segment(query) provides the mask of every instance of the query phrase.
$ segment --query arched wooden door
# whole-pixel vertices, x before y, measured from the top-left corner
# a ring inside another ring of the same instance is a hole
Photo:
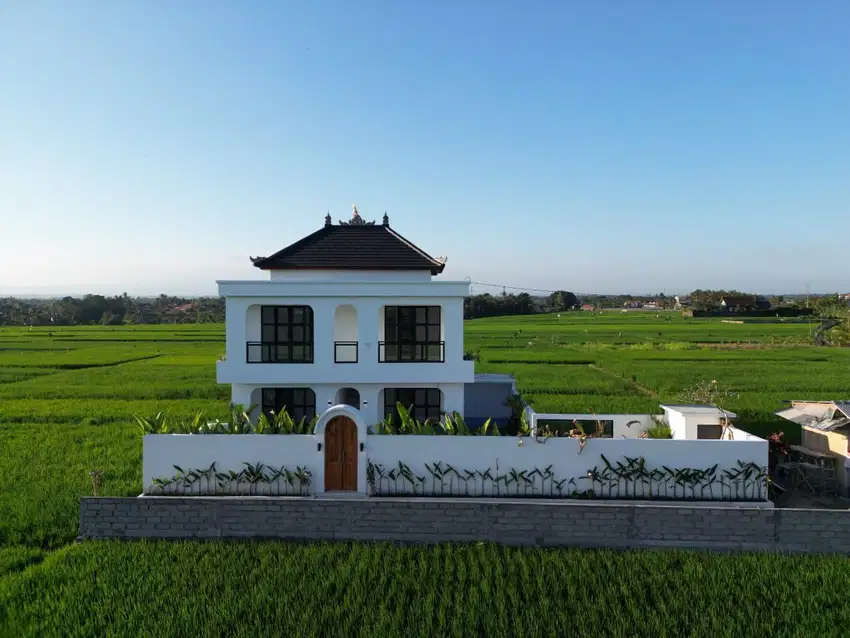
[[[357,449],[358,441],[356,424],[347,416],[337,416],[330,420],[325,429],[325,491],[357,491]]]

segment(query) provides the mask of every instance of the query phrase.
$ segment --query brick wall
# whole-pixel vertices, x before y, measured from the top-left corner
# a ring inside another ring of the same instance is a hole
[[[448,541],[490,541],[513,545],[604,547],[671,547],[729,550],[792,551],[819,553],[850,553],[850,510],[823,510],[761,509],[754,507],[681,506],[573,502],[513,501],[492,502],[455,499],[395,499],[345,500],[341,499],[190,497],[103,498],[87,497],[81,499],[80,536],[87,538],[248,538],[378,540],[429,543]]]

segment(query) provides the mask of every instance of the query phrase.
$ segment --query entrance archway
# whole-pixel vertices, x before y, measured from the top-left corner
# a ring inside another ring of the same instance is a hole
[[[336,405],[347,405],[356,409],[360,410],[360,395],[358,390],[350,387],[345,387],[339,389],[336,393],[334,403]]]
[[[325,427],[325,491],[357,491],[358,483],[358,438],[357,427],[350,417],[342,415],[332,418]]]

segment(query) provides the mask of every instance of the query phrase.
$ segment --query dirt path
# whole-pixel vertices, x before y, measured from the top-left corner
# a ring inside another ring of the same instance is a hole
[[[628,379],[617,373],[603,368],[595,364],[589,364],[589,367],[608,376],[613,377],[626,383],[630,387],[638,392],[651,397],[658,397],[658,394],[652,390],[630,379]]]

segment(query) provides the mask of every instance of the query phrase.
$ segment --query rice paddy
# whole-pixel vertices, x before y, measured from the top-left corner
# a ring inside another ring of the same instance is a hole
[[[809,557],[729,556],[676,552],[599,552],[556,550],[510,550],[487,546],[397,548],[381,545],[296,545],[280,543],[75,543],[79,496],[91,493],[90,470],[103,470],[102,495],[134,496],[141,492],[141,440],[131,417],[161,411],[186,419],[201,409],[212,417],[225,414],[230,389],[215,384],[215,361],[224,352],[223,325],[125,327],[0,328],[0,635],[95,635],[137,633],[141,635],[528,635],[841,635],[850,615],[839,596],[850,580],[847,560]],[[466,322],[466,348],[479,352],[478,372],[511,372],[539,412],[651,412],[693,383],[715,379],[738,393],[726,406],[739,414],[738,426],[763,436],[781,428],[793,442],[800,434],[772,416],[785,398],[834,399],[850,390],[850,350],[804,347],[810,326],[794,322],[727,324],[717,319],[685,319],[673,314],[607,312],[484,319]]]

